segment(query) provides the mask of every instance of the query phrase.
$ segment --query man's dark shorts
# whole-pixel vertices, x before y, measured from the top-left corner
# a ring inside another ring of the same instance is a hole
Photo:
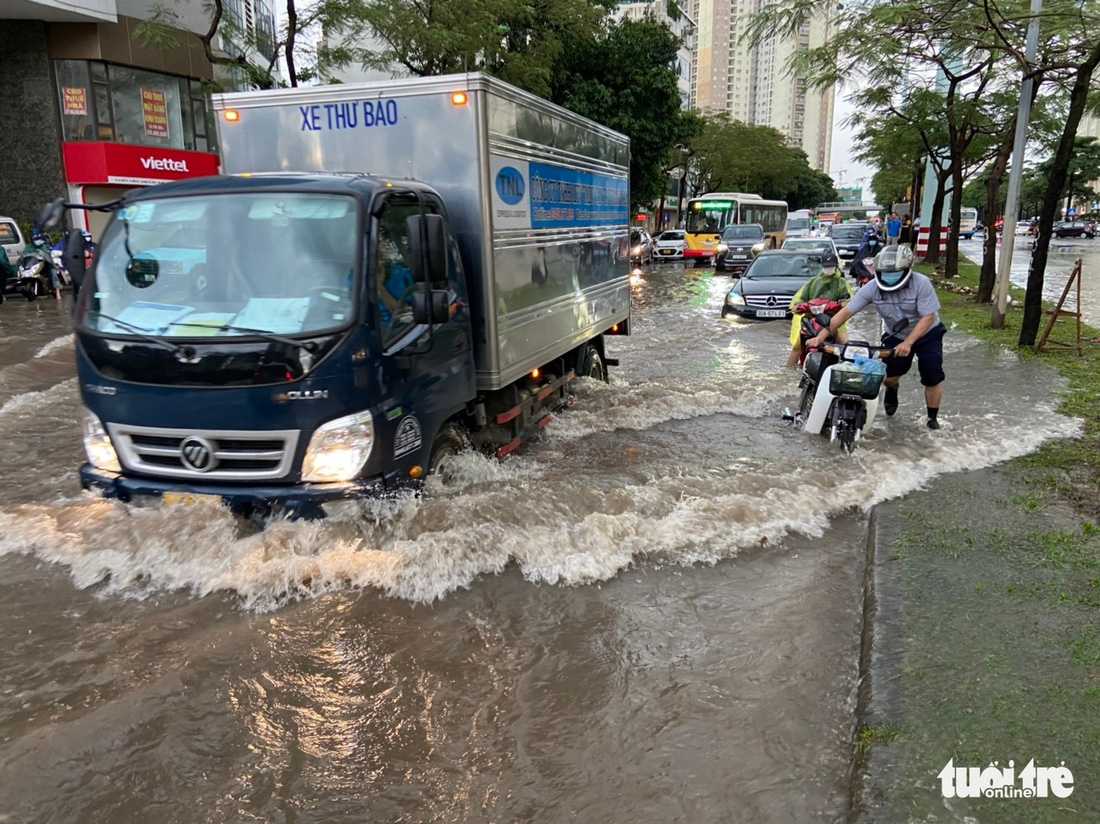
[[[942,343],[946,329],[941,322],[929,331],[912,346],[909,354],[904,357],[892,357],[886,360],[887,377],[899,377],[909,373],[915,355],[917,358],[921,384],[928,387],[939,385],[945,380]],[[902,342],[904,338],[888,335],[883,337],[883,346],[896,346]]]

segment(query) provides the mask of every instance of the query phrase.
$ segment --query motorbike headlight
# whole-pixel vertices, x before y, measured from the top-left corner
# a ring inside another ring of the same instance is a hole
[[[765,247],[763,243],[758,243],[752,246],[752,251],[757,254],[763,251]]]
[[[44,261],[39,261],[32,267],[31,272],[33,275],[37,275],[41,272],[44,267]]]
[[[370,455],[374,441],[373,419],[369,410],[333,420],[322,425],[314,432],[305,455],[302,470],[302,481],[307,482],[331,483],[352,481],[357,477]]]
[[[641,255],[643,251],[642,245],[638,245],[632,248],[632,254],[637,255]]]
[[[728,245],[724,243],[719,243],[716,248],[716,252],[723,252],[728,251]]]
[[[90,464],[97,469],[112,472],[121,472],[121,467],[117,455],[110,438],[99,418],[89,410],[85,409],[83,421],[83,441],[86,455]]]
[[[734,291],[732,291],[727,294],[726,303],[729,305],[745,305],[746,303],[745,299],[741,294]]]

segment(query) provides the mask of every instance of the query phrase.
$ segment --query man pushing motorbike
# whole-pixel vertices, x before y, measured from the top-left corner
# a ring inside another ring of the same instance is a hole
[[[792,368],[798,367],[801,359],[801,323],[804,316],[794,311],[799,305],[816,299],[822,299],[845,303],[853,297],[853,289],[839,269],[839,261],[835,253],[830,249],[823,253],[820,272],[805,283],[792,298],[789,307],[794,314],[792,321],[791,336],[792,350],[785,366]],[[846,342],[846,328],[840,327],[837,341]]]
[[[819,347],[851,317],[869,305],[873,305],[883,321],[884,329],[882,344],[893,349],[893,356],[886,361],[884,408],[887,415],[893,415],[898,407],[898,385],[901,377],[911,370],[914,355],[917,359],[921,382],[924,386],[928,418],[927,427],[933,430],[939,429],[938,415],[943,395],[942,384],[944,380],[942,342],[945,329],[938,316],[940,305],[931,281],[927,276],[913,271],[914,259],[912,251],[906,246],[888,246],[875,258],[875,278],[859,289],[851,301],[834,316],[829,328],[810,341],[809,346]]]

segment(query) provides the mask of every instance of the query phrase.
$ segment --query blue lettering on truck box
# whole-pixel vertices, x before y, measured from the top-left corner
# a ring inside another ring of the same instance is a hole
[[[531,228],[558,228],[615,225],[623,225],[629,222],[628,180],[532,161],[529,165],[530,184]]]
[[[320,104],[298,107],[301,118],[300,131],[318,131],[341,130],[396,125],[399,119],[398,104],[395,100],[379,100],[350,101]]]

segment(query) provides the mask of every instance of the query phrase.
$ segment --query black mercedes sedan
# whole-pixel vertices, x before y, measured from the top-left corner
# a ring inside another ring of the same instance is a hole
[[[723,303],[722,318],[734,315],[748,318],[765,319],[789,318],[793,315],[788,308],[791,300],[799,289],[808,279],[821,271],[821,253],[805,250],[777,250],[761,252],[752,263],[743,275],[729,291]]]
[[[765,237],[763,227],[758,224],[739,224],[727,226],[723,231],[715,255],[715,268],[718,273],[728,271],[737,273],[746,270],[753,260],[765,247]]]

